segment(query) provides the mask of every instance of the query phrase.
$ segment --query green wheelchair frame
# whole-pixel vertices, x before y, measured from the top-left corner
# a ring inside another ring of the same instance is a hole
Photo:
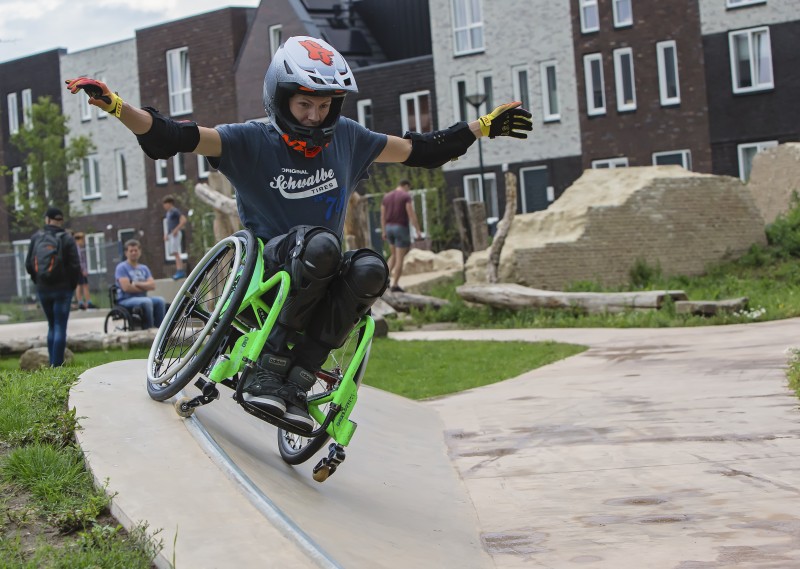
[[[311,432],[301,430],[275,416],[266,413],[242,398],[242,389],[249,375],[255,371],[258,360],[290,290],[290,275],[283,270],[265,279],[263,253],[264,243],[246,229],[222,240],[210,249],[187,278],[171,304],[154,340],[147,362],[147,391],[153,400],[164,401],[178,394],[193,378],[201,394],[192,398],[185,397],[175,401],[175,410],[183,417],[190,417],[196,408],[219,398],[218,384],[234,389],[234,399],[249,413],[278,427],[279,452],[288,464],[299,464],[309,459],[331,438],[336,441],[329,446],[329,453],[314,467],[314,479],[324,481],[344,459],[344,447],[351,441],[357,425],[349,418],[359,397],[357,392],[365,371],[374,332],[374,320],[367,314],[357,323],[342,346],[334,350],[321,370],[316,373],[317,383],[308,395],[308,410],[317,425]]]

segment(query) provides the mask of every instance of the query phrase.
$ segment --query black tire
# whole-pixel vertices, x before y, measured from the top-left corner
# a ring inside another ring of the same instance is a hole
[[[361,326],[352,332],[341,348],[333,350],[322,370],[317,375],[317,382],[310,391],[310,395],[326,391],[332,387],[332,378],[341,378],[353,357],[356,349],[364,336],[365,327]],[[331,439],[327,432],[314,438],[309,438],[294,434],[279,428],[277,432],[279,452],[283,460],[290,465],[298,465],[313,457]],[[360,386],[368,362],[371,344],[367,349],[364,357],[355,374],[354,379],[357,385]],[[315,420],[314,429],[319,427]]]
[[[162,401],[174,396],[214,359],[220,346],[229,344],[226,340],[235,331],[231,326],[237,308],[242,302],[253,273],[258,253],[257,241],[252,232],[245,230],[223,239],[209,250],[182,285],[171,305],[157,333],[150,352],[147,367],[147,392],[153,400]],[[233,308],[221,311],[226,304]]]
[[[105,319],[104,324],[104,333],[125,332],[131,330],[130,314],[126,309],[119,307],[115,307],[110,310]]]

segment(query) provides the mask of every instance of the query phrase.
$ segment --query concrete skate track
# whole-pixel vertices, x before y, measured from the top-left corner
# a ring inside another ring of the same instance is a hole
[[[800,416],[798,400],[786,385],[787,348],[799,346],[800,319],[755,324],[681,329],[581,329],[412,332],[393,334],[394,339],[555,340],[591,346],[587,352],[504,382],[419,404],[365,387],[353,417],[360,424],[341,469],[322,485],[311,480],[310,471],[318,457],[296,468],[285,465],[277,454],[274,429],[236,408],[224,387],[222,399],[198,411],[198,422],[235,465],[226,471],[196,428],[178,418],[169,404],[152,402],[144,392],[144,361],[118,362],[87,371],[69,398],[84,426],[78,437],[97,480],[108,479],[118,517],[127,523],[146,519],[152,528],[164,528],[165,550],[159,563],[171,559],[174,534],[177,567],[231,567],[464,568],[571,567],[703,569],[800,567]]]

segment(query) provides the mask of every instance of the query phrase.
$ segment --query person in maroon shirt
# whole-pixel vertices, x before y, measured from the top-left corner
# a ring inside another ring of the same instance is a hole
[[[411,242],[409,222],[413,223],[417,233],[418,238],[424,238],[415,212],[413,208],[413,202],[410,193],[411,186],[409,181],[404,179],[400,181],[396,188],[384,196],[381,206],[381,223],[383,240],[389,243],[390,253],[388,264],[392,283],[390,288],[391,292],[404,292],[399,285],[399,280],[402,274],[404,258],[410,247]]]

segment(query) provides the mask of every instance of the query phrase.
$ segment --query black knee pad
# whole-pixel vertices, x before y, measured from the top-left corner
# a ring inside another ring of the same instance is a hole
[[[308,333],[314,340],[330,349],[341,346],[354,326],[369,310],[389,285],[389,271],[383,257],[368,248],[344,254],[342,274],[330,287],[324,301],[320,304],[308,326]]]
[[[343,277],[348,286],[357,298],[367,299],[380,297],[387,288],[389,281],[389,272],[388,267],[383,257],[368,249],[362,249],[346,256]]]

